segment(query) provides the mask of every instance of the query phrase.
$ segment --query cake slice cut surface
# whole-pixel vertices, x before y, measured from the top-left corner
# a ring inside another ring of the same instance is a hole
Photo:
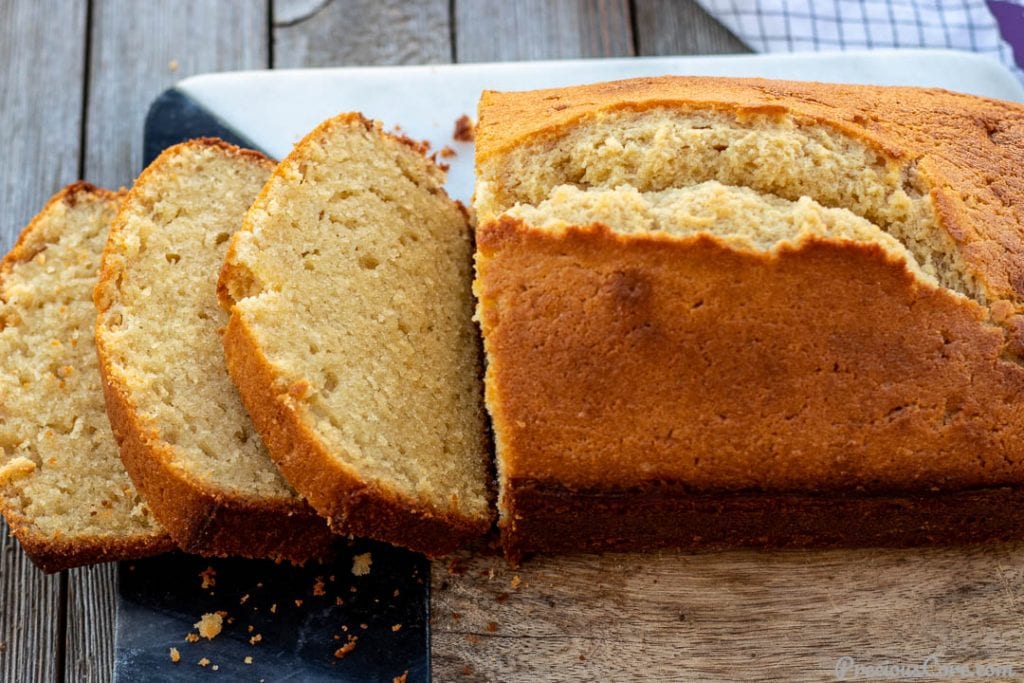
[[[122,195],[79,183],[59,191],[25,229],[0,268],[0,510],[31,559],[43,569],[50,572],[84,564],[148,556],[173,549],[174,544],[149,511],[124,470],[105,411],[93,337],[96,314],[91,298],[109,225],[121,203]]]
[[[283,479],[260,441],[226,371],[220,337],[227,315],[217,306],[216,279],[230,237],[274,166],[262,155],[213,139],[200,139],[169,148],[139,176],[112,225],[94,298],[99,312],[96,334],[108,410],[125,465],[157,517],[184,550],[198,554],[302,561],[327,554],[332,540],[325,523]]]
[[[344,114],[325,122],[306,137],[280,165],[248,213],[243,229],[234,236],[221,276],[220,295],[231,316],[224,339],[229,370],[269,450],[287,478],[339,532],[367,536],[435,555],[444,553],[485,532],[491,524],[488,459],[480,376],[481,370],[471,291],[472,240],[465,210],[444,195],[443,174],[412,142],[387,134],[357,114]]]

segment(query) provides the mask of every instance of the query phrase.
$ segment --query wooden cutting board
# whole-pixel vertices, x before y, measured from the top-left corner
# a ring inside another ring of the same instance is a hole
[[[514,571],[497,556],[462,556],[457,563],[434,563],[431,605],[433,670],[437,681],[782,681],[879,680],[878,670],[853,668],[900,665],[932,672],[919,680],[951,680],[950,667],[1001,667],[1010,674],[985,680],[1024,680],[1024,544],[952,549],[864,550],[629,554],[597,556],[534,557]]]
[[[437,681],[698,681],[782,681],[877,680],[898,675],[919,681],[986,675],[989,680],[1024,680],[1024,544],[944,549],[618,554],[530,558],[513,570],[494,552],[467,553],[432,565],[430,602],[433,675]],[[423,67],[385,67],[217,74],[187,79],[177,87],[237,134],[273,155],[282,157],[299,137],[324,118],[344,110],[360,110],[415,137],[456,150],[447,186],[453,196],[467,202],[472,190],[472,145],[450,139],[455,118],[473,112],[481,88],[523,89],[665,73],[753,76],[833,81],[937,86],[1005,99],[1024,99],[1020,84],[995,61],[941,50],[823,55],[696,57]]]

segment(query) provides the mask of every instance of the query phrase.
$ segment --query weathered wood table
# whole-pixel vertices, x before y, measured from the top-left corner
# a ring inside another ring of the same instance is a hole
[[[988,548],[887,551],[623,555],[600,557],[536,558],[514,572],[497,557],[468,557],[436,564],[433,571],[434,669],[436,680],[832,680],[840,656],[862,663],[919,664],[931,654],[948,664],[1010,664],[1024,677],[1024,546]],[[160,91],[187,75],[222,70],[372,64],[444,63],[569,57],[740,52],[746,48],[689,0],[268,0],[145,2],[138,0],[1,0],[0,7],[0,238],[5,252],[21,228],[57,188],[79,177],[110,187],[129,185],[140,166],[143,118],[148,104]],[[111,672],[114,566],[98,566],[47,576],[37,571],[0,526],[0,681],[107,680]]]

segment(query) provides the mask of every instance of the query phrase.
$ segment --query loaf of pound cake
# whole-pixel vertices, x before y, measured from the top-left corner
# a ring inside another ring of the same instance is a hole
[[[530,551],[608,550],[664,547],[900,545],[1024,538],[1024,178],[1024,106],[943,91],[754,80],[662,77],[522,93],[484,92],[478,110],[475,208],[478,216],[475,289],[486,354],[486,401],[495,430],[500,522],[506,553],[514,559]]]

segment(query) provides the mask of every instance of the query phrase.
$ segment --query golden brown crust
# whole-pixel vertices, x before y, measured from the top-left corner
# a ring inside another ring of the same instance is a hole
[[[304,492],[313,506],[338,532],[383,540],[434,556],[445,554],[484,534],[490,525],[488,519],[481,523],[427,508],[389,489],[365,482],[325,449],[317,435],[309,431],[289,394],[287,381],[278,376],[238,311],[232,313],[223,338],[228,369],[257,430],[282,473],[297,490]]]
[[[7,521],[11,531],[34,564],[47,573],[51,573],[74,567],[102,562],[142,558],[174,550],[175,544],[165,532],[126,538],[96,536],[86,537],[54,537],[32,532],[31,520],[16,511],[0,504],[0,509]],[[65,203],[71,206],[84,199],[88,201],[120,201],[125,195],[124,191],[114,192],[82,181],[67,185],[55,194],[21,232],[14,245],[0,264],[0,288],[16,264],[30,261],[36,253],[28,248],[28,241],[50,208],[59,203]]]
[[[769,252],[741,251],[710,235],[618,234],[601,225],[545,232],[506,217],[479,227],[476,287],[488,360],[487,399],[499,445],[500,471],[506,484],[501,503],[509,549],[543,544],[507,526],[513,510],[541,516],[523,527],[536,531],[547,517],[540,505],[519,500],[520,491],[559,487],[611,498],[664,481],[699,493],[753,491],[776,496],[831,493],[837,497],[895,492],[912,496],[1024,484],[1024,415],[1018,398],[1024,394],[1024,367],[1006,353],[1010,341],[1005,329],[989,321],[987,310],[971,300],[917,279],[903,263],[875,244],[813,238]],[[685,524],[684,509],[665,506],[648,524]]]
[[[144,558],[175,550],[178,546],[166,533],[126,538],[104,537],[100,536],[68,538],[64,537],[52,537],[33,533],[28,520],[13,511],[3,510],[11,531],[33,563],[46,573],[53,573],[71,568],[105,562]]]
[[[1024,187],[1024,177],[1019,172],[1024,144],[1024,105],[981,98],[935,89],[844,85],[766,80],[667,76],[601,83],[578,87],[510,93],[485,91],[480,99],[476,149],[477,165],[533,139],[555,139],[572,127],[600,113],[666,107],[679,111],[706,109],[729,113],[740,118],[753,115],[792,116],[799,122],[832,128],[868,145],[884,159],[916,172],[930,189],[941,226],[948,232],[992,300],[1011,300],[1019,316],[1024,310]]]
[[[112,370],[102,335],[97,335],[96,341],[108,414],[126,469],[155,516],[183,550],[201,555],[264,558],[300,562],[327,557],[334,539],[324,521],[301,499],[275,499],[229,495],[209,487],[172,463],[172,454],[150,425],[146,424]],[[212,146],[269,169],[274,163],[259,152],[242,149],[215,138],[200,138],[169,148],[140,175],[128,197],[146,182],[162,157],[175,154],[184,146]],[[119,272],[105,256],[96,291],[96,304],[101,315],[111,305],[110,294]],[[111,226],[111,235],[123,229],[125,216],[120,212]]]

